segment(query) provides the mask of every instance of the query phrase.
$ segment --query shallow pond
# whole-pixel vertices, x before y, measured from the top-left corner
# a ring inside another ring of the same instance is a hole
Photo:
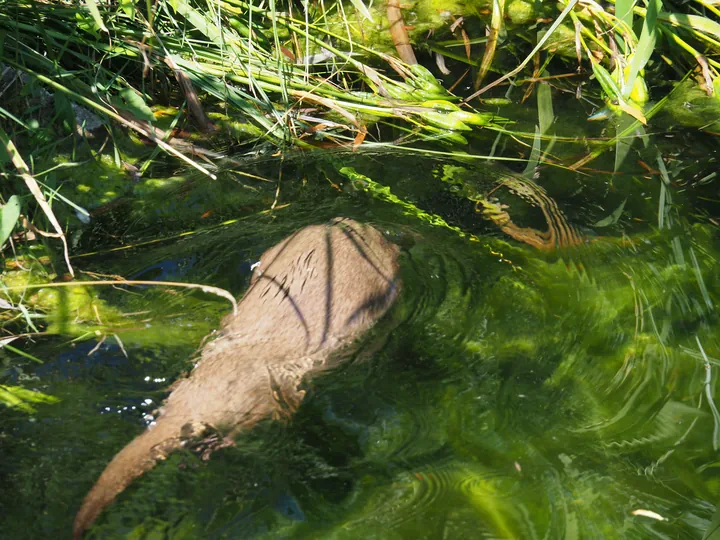
[[[305,402],[289,424],[265,423],[205,461],[195,454],[178,452],[134,483],[100,519],[89,535],[93,538],[701,538],[710,525],[720,490],[720,416],[714,404],[720,373],[718,318],[718,231],[694,198],[702,193],[637,172],[614,178],[602,173],[582,177],[549,168],[538,179],[583,242],[573,246],[541,251],[503,234],[493,222],[482,221],[470,192],[457,190],[457,185],[488,192],[497,174],[491,165],[470,159],[461,162],[400,152],[393,154],[336,155],[328,161],[305,157],[284,162],[280,204],[274,213],[257,214],[272,203],[276,185],[253,187],[253,202],[242,208],[228,195],[241,187],[232,179],[159,199],[154,207],[130,207],[120,218],[137,223],[126,243],[139,246],[76,259],[77,268],[134,279],[207,283],[241,294],[259,254],[293,230],[340,215],[375,224],[403,247],[403,296],[389,316],[397,326],[382,349],[365,362],[352,363],[314,380]],[[67,538],[80,502],[113,455],[150,423],[168,385],[190,366],[195,350],[229,310],[226,302],[201,293],[155,288],[105,289],[100,294],[103,304],[124,315],[93,339],[75,342],[61,332],[26,349],[45,363],[14,357],[4,370],[4,381],[57,397],[60,402],[35,406],[36,411],[2,410],[2,538]],[[495,195],[521,227],[547,230],[541,209],[506,191]],[[78,249],[117,234],[115,217],[104,217],[74,241]],[[391,189],[404,205],[373,189],[372,179]],[[169,239],[140,246],[142,239]]]

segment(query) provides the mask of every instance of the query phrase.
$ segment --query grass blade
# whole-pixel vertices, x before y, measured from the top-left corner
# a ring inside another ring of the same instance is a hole
[[[20,202],[17,196],[13,194],[6,204],[0,208],[0,246],[4,245],[5,241],[9,238],[16,224],[20,214]]]
[[[108,29],[105,25],[100,13],[98,6],[95,0],[85,0],[85,4],[97,26],[106,33],[108,33]]]
[[[641,33],[636,50],[630,63],[629,71],[625,80],[623,95],[626,99],[630,94],[634,86],[636,78],[640,72],[646,65],[654,51],[658,33],[657,24],[657,17],[662,8],[662,0],[650,0],[648,6]]]
[[[475,88],[479,88],[494,60],[500,33],[502,29],[505,9],[505,0],[492,0],[493,7],[487,40],[485,49],[478,74],[475,83]]]
[[[69,254],[67,241],[63,231],[45,197],[26,164],[17,150],[14,144],[5,131],[0,126],[0,141],[23,180],[55,230],[56,234],[44,233],[46,235],[60,238],[63,245],[64,256],[70,275],[74,277],[74,272],[69,259]]]
[[[481,95],[487,91],[520,72],[531,60],[538,51],[540,51],[554,31],[559,27],[568,15],[574,8],[579,0],[571,0],[556,19],[546,33],[531,52],[527,56],[518,66],[503,76],[475,92],[463,101],[467,102]]]
[[[352,5],[358,10],[363,17],[370,21],[374,23],[374,21],[370,12],[363,2],[362,0],[351,0]]]

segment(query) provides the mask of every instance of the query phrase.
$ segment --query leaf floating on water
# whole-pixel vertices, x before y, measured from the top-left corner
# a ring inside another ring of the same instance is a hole
[[[646,517],[660,521],[667,521],[667,518],[665,518],[659,514],[655,512],[649,510],[641,509],[637,509],[632,511],[632,515]]]
[[[621,89],[611,75],[599,62],[593,61],[591,64],[595,77],[600,84],[609,101],[608,105],[612,109],[624,112],[631,116],[644,125],[648,124],[639,106],[633,103],[626,101],[622,94]]]
[[[59,402],[58,398],[41,392],[29,390],[19,386],[10,386],[0,385],[0,402],[11,408],[16,408],[27,413],[33,413],[37,410],[31,405],[40,403],[51,404]]]
[[[0,246],[2,246],[9,237],[16,224],[20,214],[20,202],[17,195],[11,196],[6,204],[0,208]]]
[[[120,99],[113,100],[114,104],[118,107],[126,110],[132,113],[137,118],[151,123],[156,120],[152,111],[141,96],[132,89],[126,89],[119,92]]]
[[[627,197],[620,205],[619,207],[614,210],[611,214],[592,225],[598,227],[606,227],[614,224],[618,222],[623,212],[627,199]]]

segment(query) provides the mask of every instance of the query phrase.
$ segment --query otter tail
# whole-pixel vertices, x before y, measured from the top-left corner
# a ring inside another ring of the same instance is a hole
[[[180,427],[169,419],[161,417],[155,426],[138,436],[118,453],[107,466],[84,500],[82,505],[75,518],[73,530],[73,540],[80,540],[84,532],[95,520],[102,511],[136,478],[151,468],[173,450],[178,448],[180,444]]]

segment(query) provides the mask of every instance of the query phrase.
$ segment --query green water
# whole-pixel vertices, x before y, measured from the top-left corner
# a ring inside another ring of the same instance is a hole
[[[720,490],[720,417],[714,407],[720,373],[718,319],[718,230],[705,218],[715,210],[696,204],[703,192],[635,174],[617,178],[545,171],[539,180],[588,241],[582,246],[545,253],[511,240],[480,218],[471,202],[450,192],[441,178],[447,166],[460,167],[481,186],[488,185],[488,165],[401,154],[338,155],[329,162],[306,157],[285,161],[279,202],[291,206],[258,216],[275,198],[276,185],[256,185],[245,193],[233,179],[157,198],[153,206],[136,204],[98,221],[74,240],[78,252],[102,241],[110,248],[119,222],[134,224],[124,241],[129,244],[195,230],[195,235],[75,260],[76,268],[131,278],[208,283],[241,294],[257,256],[294,229],[341,215],[374,223],[403,247],[403,296],[391,315],[397,325],[386,345],[367,362],[349,365],[315,380],[302,407],[289,424],[268,423],[238,438],[236,446],[216,452],[208,462],[190,453],[177,453],[132,485],[94,526],[91,538],[702,538],[712,519]],[[44,361],[42,365],[6,353],[2,380],[60,398],[57,404],[37,405],[34,413],[5,409],[0,414],[1,538],[67,538],[82,499],[112,456],[144,428],[173,380],[190,367],[195,349],[229,309],[226,302],[197,292],[139,288],[128,290],[103,289],[101,300],[126,316],[116,335],[72,343],[67,335],[42,338],[24,349]],[[416,206],[475,236],[478,242],[360,190],[337,173],[338,165],[353,167]],[[511,212],[528,226],[543,227],[536,210],[521,201],[510,204]],[[626,201],[620,220],[605,226],[594,226]],[[257,166],[272,174],[277,162]]]

